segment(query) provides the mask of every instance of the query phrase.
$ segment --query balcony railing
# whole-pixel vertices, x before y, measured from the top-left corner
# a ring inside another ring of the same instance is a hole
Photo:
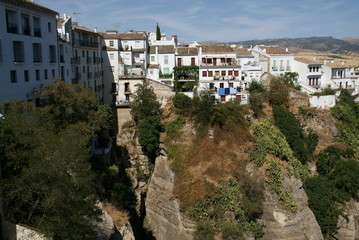
[[[228,62],[226,63],[215,63],[217,64],[209,63],[201,63],[201,66],[210,66],[219,67],[234,66],[239,65],[235,62]]]
[[[34,36],[37,37],[41,37],[41,28],[34,27]]]
[[[227,75],[229,76],[215,76],[214,75],[213,80],[226,81],[230,81],[239,80],[239,77],[237,76]]]
[[[286,71],[291,71],[291,66],[287,66],[286,69]]]
[[[79,57],[72,57],[71,60],[71,64],[80,64],[81,62],[81,58]]]
[[[274,71],[278,71],[278,68],[274,66],[275,67],[272,67],[273,72]]]
[[[14,23],[8,23],[7,26],[7,32],[10,33],[18,33],[18,24]]]
[[[285,70],[284,66],[280,66],[280,71],[284,71]]]
[[[98,42],[94,42],[86,40],[75,40],[74,43],[75,45],[89,47],[97,48],[99,45],[99,43]]]

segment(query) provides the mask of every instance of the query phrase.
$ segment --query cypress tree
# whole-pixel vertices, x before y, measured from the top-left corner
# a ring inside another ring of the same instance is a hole
[[[160,28],[157,22],[156,33],[156,40],[161,40],[161,33]]]

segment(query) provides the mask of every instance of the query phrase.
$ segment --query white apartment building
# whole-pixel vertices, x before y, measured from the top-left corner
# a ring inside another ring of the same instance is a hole
[[[82,26],[79,26],[76,22],[72,22],[73,46],[73,75],[74,77],[72,82],[75,84],[79,84],[92,89],[94,92],[98,103],[103,103],[104,101],[103,85],[102,52],[102,36],[96,32]]]
[[[167,37],[165,33],[161,33],[161,37],[160,40],[156,40],[156,36],[157,37],[155,32],[149,32],[148,35],[148,42],[150,46],[155,46],[153,45],[162,46],[172,46],[177,47],[178,45],[177,35],[172,35],[171,39],[167,39]]]
[[[352,66],[348,66],[343,62],[339,63],[325,63],[323,66],[323,79],[322,88],[329,87],[336,89],[338,88],[353,89],[357,88],[358,82],[358,77],[354,75],[354,69]]]
[[[296,57],[294,60],[293,71],[298,73],[298,82],[301,86],[302,87],[302,91],[311,94],[316,92],[323,87],[324,82],[323,77],[323,64],[322,62],[315,59],[308,59],[300,57]]]
[[[260,62],[256,62],[254,57],[249,50],[246,49],[242,47],[234,46],[233,48],[236,54],[236,58],[237,62],[241,67],[242,71],[242,80],[244,80],[244,84],[246,85],[251,82],[254,81],[260,82],[261,72],[261,67],[259,63]]]
[[[56,16],[58,13],[41,5],[30,1],[14,0],[0,0],[0,72],[3,74],[0,82],[0,102],[5,102],[11,100],[18,99],[38,101],[39,97],[36,91],[44,84],[50,83],[52,78],[58,76],[58,60],[57,43]]]
[[[236,99],[246,103],[247,99],[247,95],[244,92],[244,85],[242,80],[241,82],[241,67],[236,60],[236,54],[231,46],[205,45],[203,46],[199,46],[199,51],[198,56],[201,62],[199,69],[199,89],[203,91],[209,90],[210,91],[215,92],[215,97],[223,102],[232,99]]]
[[[58,49],[59,73],[59,77],[65,81],[65,82],[70,83],[75,79],[73,75],[72,62],[73,53],[72,42],[73,38],[72,37],[72,24],[71,17],[64,15],[64,17],[62,18],[57,18],[58,45]]]
[[[278,46],[274,46],[256,45],[251,51],[254,57],[256,62],[259,62],[262,70],[262,74],[267,72],[275,76],[279,76],[279,75],[284,73],[293,71],[293,67],[294,55],[287,50],[289,49],[284,49]]]

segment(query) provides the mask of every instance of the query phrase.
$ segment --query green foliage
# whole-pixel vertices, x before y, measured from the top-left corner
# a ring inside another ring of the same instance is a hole
[[[133,191],[132,187],[125,184],[121,182],[118,182],[114,184],[113,190],[110,191],[111,199],[113,199],[115,202],[117,206],[124,206],[128,209],[133,209],[136,207],[137,203],[137,199]]]
[[[157,41],[161,40],[161,31],[159,26],[157,22],[156,31],[156,39]]]
[[[138,124],[138,135],[139,143],[141,144],[143,152],[147,155],[152,162],[154,162],[156,157],[159,153],[159,141],[160,133],[162,130],[162,125],[161,125],[159,117],[152,116],[146,118]]]
[[[193,100],[193,114],[195,119],[195,123],[200,127],[204,127],[208,126],[211,122],[211,119],[213,115],[214,111],[214,106],[216,103],[216,99],[209,93],[203,93],[198,97],[194,97]]]
[[[195,239],[213,239],[214,234],[222,233],[223,239],[237,239],[243,237],[244,234],[251,235],[255,237],[261,237],[263,234],[262,229],[262,225],[255,221],[262,214],[263,189],[258,182],[254,188],[249,184],[257,181],[248,176],[243,181],[244,187],[237,179],[221,180],[217,186],[212,185],[208,186],[213,189],[206,196],[205,201],[196,205],[192,210],[192,215],[197,221],[197,230],[195,234]],[[253,210],[253,205],[254,205],[260,209]],[[248,192],[249,196],[243,196]],[[255,201],[252,203],[248,203],[248,201]]]
[[[332,115],[339,120],[337,124],[338,133],[337,138],[342,143],[346,144],[354,149],[356,158],[359,158],[359,105],[354,102],[354,97],[350,95],[350,93],[346,90],[342,90],[338,101],[335,107],[332,108]]]
[[[278,127],[285,137],[294,154],[294,156],[298,159],[304,164],[308,161],[312,159],[314,150],[315,150],[318,140],[318,134],[311,132],[307,135],[305,134],[303,129],[298,119],[293,114],[282,107],[278,106],[273,106],[273,116],[275,121],[275,125]]]
[[[336,190],[330,182],[325,178],[320,176],[316,176],[307,180],[305,184],[305,189],[308,196],[308,204],[310,208],[313,212],[319,225],[320,225],[323,235],[327,236],[331,236],[337,233],[338,228],[337,225],[338,219],[342,212],[343,211],[338,208],[338,204],[336,203],[335,194]]]
[[[282,74],[278,77],[282,83],[289,87],[297,90],[300,91],[301,89],[300,85],[298,85],[298,80],[299,74],[296,72],[284,72],[286,73]]]
[[[265,95],[262,93],[260,93],[254,92],[250,94],[249,98],[249,102],[250,106],[254,113],[254,116],[258,118],[264,115],[263,108],[263,104],[265,101]]]
[[[334,95],[336,94],[336,90],[334,89],[332,89],[329,87],[324,89],[320,92],[317,92],[312,95],[315,96],[321,96],[330,95]]]
[[[175,90],[176,92],[189,91],[194,90],[192,89],[198,85],[198,79],[199,67],[197,66],[177,66],[173,68],[174,78],[174,84]],[[181,79],[193,80],[195,81],[190,81],[182,82],[178,81]]]
[[[192,114],[193,109],[193,100],[189,97],[186,95],[182,93],[176,93],[172,99],[175,110],[177,114],[186,115],[184,116]]]
[[[145,118],[153,116],[159,116],[161,113],[161,104],[157,101],[157,97],[155,93],[148,80],[143,80],[143,83],[141,84],[136,85],[137,89],[133,97],[133,101],[131,103],[131,113],[135,121],[138,122],[145,119]]]
[[[281,78],[275,78],[271,80],[269,88],[268,97],[269,104],[273,105],[272,106],[276,105],[281,106],[283,106],[287,107],[289,103],[289,88],[287,84],[286,86],[285,79]]]
[[[5,113],[6,119],[0,121],[0,159],[2,167],[2,178],[0,184],[3,191],[3,205],[6,219],[13,222],[20,222],[39,229],[54,236],[54,239],[92,239],[96,236],[90,223],[98,220],[99,210],[95,207],[96,193],[93,179],[94,175],[89,162],[88,144],[93,135],[94,130],[103,128],[104,120],[95,110],[96,102],[84,89],[58,82],[45,86],[44,96],[48,96],[46,105],[38,109],[30,103],[22,102],[14,102],[7,104]]]
[[[211,119],[212,126],[213,125],[217,125],[222,129],[226,131],[229,131],[233,129],[238,127],[246,129],[248,128],[248,125],[244,118],[245,112],[244,107],[235,102],[231,101],[223,103],[215,105],[213,108],[213,114],[210,119]]]
[[[262,83],[257,81],[254,81],[250,82],[247,89],[245,90],[248,90],[251,94],[254,93],[260,93],[265,92],[265,89]]]
[[[111,127],[114,121],[113,113],[111,107],[107,104],[102,104],[104,105],[100,105],[97,107],[97,111],[104,119],[108,128]]]
[[[160,71],[159,77],[162,78],[172,78],[172,73],[163,73]]]

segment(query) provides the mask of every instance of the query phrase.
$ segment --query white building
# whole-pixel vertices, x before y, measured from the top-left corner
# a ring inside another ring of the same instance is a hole
[[[44,84],[50,83],[52,78],[58,76],[58,63],[57,42],[56,19],[57,12],[33,2],[17,0],[0,0],[0,15],[1,19],[0,24],[0,72],[3,74],[0,82],[0,102],[17,99],[30,100],[38,101],[39,99],[36,93],[39,88]]]
[[[166,35],[165,33],[161,33],[161,37],[160,40],[156,40],[156,36],[157,37],[155,32],[149,32],[148,35],[148,41],[150,46],[155,46],[153,45],[162,46],[172,46],[177,47],[178,44],[177,35],[172,35],[171,39],[167,39]]]
[[[308,59],[300,57],[298,57],[294,59],[293,71],[297,72],[298,74],[298,82],[301,86],[302,87],[302,91],[311,94],[316,92],[320,89],[324,88],[324,85],[325,81],[323,81],[323,64],[322,62],[315,59]]]
[[[353,73],[355,72],[353,67],[352,66],[348,66],[343,62],[339,63],[325,63],[323,66],[323,80],[324,80],[322,84],[323,88],[326,87],[330,87],[335,89],[339,88],[352,89],[356,89],[358,84],[358,77]]]
[[[149,70],[149,78],[171,85],[173,80],[173,69],[175,66],[175,51],[174,46],[151,46],[150,49],[150,64],[151,68]],[[156,75],[157,71],[158,73],[157,77]]]
[[[102,36],[96,32],[85,27],[79,26],[76,22],[72,22],[73,38],[73,83],[82,85],[86,87],[91,88],[94,92],[98,103],[103,103],[104,101],[103,85],[102,54]]]
[[[263,73],[268,72],[273,75],[278,76],[286,72],[291,72],[293,67],[294,55],[287,50],[289,49],[284,49],[278,46],[274,46],[256,45],[251,51],[255,57],[255,61],[260,63],[261,68]]]
[[[246,94],[244,94],[244,84],[241,80],[241,67],[236,60],[236,54],[231,46],[205,45],[203,46],[199,46],[199,51],[198,56],[201,61],[199,69],[199,89],[203,91],[210,91],[215,92],[215,97],[223,102],[232,99],[242,100],[242,102],[246,101]]]
[[[58,58],[59,64],[59,77],[65,81],[65,82],[70,83],[75,79],[74,76],[72,68],[72,59],[73,55],[72,40],[73,42],[72,33],[72,24],[71,17],[64,15],[64,17],[62,18],[57,18],[58,45],[58,50],[59,54]]]
[[[261,67],[259,63],[260,62],[256,62],[254,57],[249,50],[246,49],[242,47],[239,47],[235,46],[233,48],[236,54],[237,63],[241,66],[242,72],[242,79],[246,85],[251,82],[254,81],[260,81],[261,73]]]

